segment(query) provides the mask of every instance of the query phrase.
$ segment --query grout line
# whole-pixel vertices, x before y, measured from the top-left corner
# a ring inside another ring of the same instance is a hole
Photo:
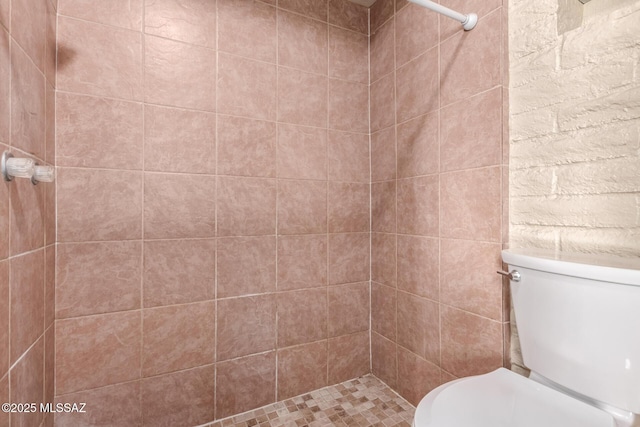
[[[372,294],[373,272],[373,189],[372,180],[373,182],[373,163],[372,140],[371,117],[371,37],[372,33],[371,18],[371,7],[368,10],[368,26],[367,47],[368,99],[368,143],[369,165],[369,230],[369,288],[368,286],[369,307],[369,372],[373,373],[373,354],[372,339],[373,317]]]
[[[54,275],[53,279],[54,293],[54,315],[52,336],[53,336],[53,387],[53,401],[57,395],[57,380],[55,355],[58,348],[58,344],[56,338],[57,314],[56,309],[58,278],[58,259],[57,255],[59,238],[58,225],[58,220],[59,172],[57,165],[58,149],[58,131],[57,127],[58,111],[58,51],[59,17],[58,8],[56,3],[55,32],[55,54],[54,77],[54,135],[53,148],[54,156],[50,161],[55,170],[55,179],[53,183],[54,189],[54,217],[53,221],[54,225]]]
[[[329,193],[330,168],[329,151],[330,142],[329,138],[331,94],[331,79],[330,72],[331,68],[330,45],[330,28],[328,23],[329,19],[329,1],[326,2],[327,18],[327,53],[326,51],[327,63],[326,69],[327,77],[327,101],[326,120],[325,124],[327,129],[326,134],[325,159],[326,163],[325,168],[325,177],[326,181],[325,188],[326,232],[327,233],[326,262],[327,273],[326,278],[326,288],[325,297],[326,301],[325,318],[325,327],[327,339],[326,344],[327,365],[325,373],[325,384],[328,384],[329,376],[329,322],[330,315],[329,300],[329,251],[329,241],[328,237],[330,224]]]
[[[438,165],[438,299],[437,303],[438,313],[438,357],[439,379],[442,383],[442,367],[443,361],[442,357],[443,349],[443,342],[442,338],[443,332],[443,304],[441,303],[442,291],[442,270],[442,214],[442,152],[441,148],[442,106],[442,72],[441,48],[442,42],[441,38],[442,30],[442,17],[439,13],[437,17],[438,21],[437,68],[438,76],[438,101],[437,120],[438,124],[437,133]]]
[[[214,237],[215,236],[207,237],[173,238],[164,238],[130,239],[124,240],[100,240],[78,241],[69,241],[57,242],[55,246],[102,244],[156,242],[185,241],[205,241],[231,239],[256,239],[270,237],[277,237],[273,234],[270,235],[233,235]],[[368,232],[364,231],[359,231],[357,232],[316,233],[302,234],[282,234],[277,236],[280,238],[309,237],[314,237],[331,236],[349,234],[364,234]],[[385,231],[374,231],[371,233],[390,236],[395,235],[406,237],[411,237],[429,239],[437,239],[437,236]],[[446,240],[483,243],[500,245],[500,241],[492,240],[461,238],[460,237],[441,237]],[[39,250],[37,249],[31,251],[12,256],[1,261],[14,259],[31,252]],[[536,224],[525,224],[533,227]],[[574,228],[583,228],[581,225]],[[45,246],[48,247],[53,246],[54,244]]]
[[[320,130],[327,130],[324,127],[283,121],[278,119],[270,120],[262,118],[258,118],[251,116],[246,116],[216,111],[206,110],[167,104],[160,104],[152,102],[147,102],[143,100],[134,100],[126,98],[121,98],[110,96],[98,95],[72,91],[72,90],[55,89],[58,94],[71,95],[79,97],[87,97],[132,104],[146,104],[147,106],[170,110],[176,110],[199,113],[210,115],[215,115],[223,117],[243,119],[251,121],[283,124],[296,127],[317,129]],[[364,132],[357,132],[349,130],[332,129],[332,132],[359,135],[368,135]],[[338,80],[349,83],[358,83],[365,87],[367,85],[351,80],[333,79],[331,80]],[[216,50],[216,56],[219,57],[219,54],[226,54]],[[290,68],[291,70],[302,71],[297,69]],[[278,65],[273,63],[269,63],[269,65]],[[319,74],[317,76],[327,77]],[[216,63],[220,62],[217,59]],[[287,67],[280,66],[286,69]]]
[[[141,206],[141,243],[140,254],[141,258],[140,297],[140,347],[139,376],[138,381],[140,385],[139,389],[138,404],[141,409],[141,418],[144,423],[144,411],[142,411],[143,391],[142,387],[144,367],[144,344],[145,340],[144,327],[144,315],[145,305],[144,294],[145,249],[145,191],[146,163],[145,154],[147,112],[146,97],[146,35],[145,37],[146,2],[142,6],[142,12],[140,33],[141,45],[141,57],[142,101],[142,140],[141,149],[142,153]]]
[[[219,173],[219,145],[220,147],[219,134],[220,119],[219,112],[219,88],[218,84],[220,72],[220,54],[219,45],[220,41],[219,2],[216,2],[215,9],[215,56],[216,60],[215,67],[215,95],[214,104],[215,114],[214,118],[215,122],[215,139],[214,143],[215,159],[215,179],[214,196],[215,200],[214,211],[214,229],[215,241],[214,266],[214,305],[214,363],[214,396],[213,415],[214,421],[217,417],[218,409],[218,351],[219,353],[218,342],[219,312],[218,299],[219,295],[218,248],[219,222],[218,212],[219,204],[219,188],[220,184]]]
[[[278,166],[279,153],[278,152],[278,143],[280,135],[280,122],[279,111],[280,105],[279,101],[280,97],[280,38],[279,27],[280,15],[279,0],[276,0],[276,35],[275,39],[276,47],[276,78],[275,121],[276,125],[275,146],[275,174],[276,178],[275,183],[275,241],[276,248],[275,273],[275,288],[278,292],[278,261],[279,225],[278,206],[279,208],[280,172]],[[276,294],[275,301],[276,310],[275,317],[275,364],[274,397],[277,402],[278,398],[278,393],[280,377],[279,367],[279,351],[280,341],[279,343],[280,303],[279,299]]]
[[[395,285],[394,289],[395,305],[395,338],[394,342],[395,346],[395,364],[394,381],[397,387],[399,376],[399,370],[398,321],[398,258],[398,231],[397,227],[398,221],[398,133],[398,101],[397,78],[397,71],[399,68],[397,64],[397,14],[395,10],[390,19],[393,21],[393,91],[394,100],[393,105],[394,121],[393,138],[395,162],[394,168],[395,194],[395,210],[396,214],[395,235]]]

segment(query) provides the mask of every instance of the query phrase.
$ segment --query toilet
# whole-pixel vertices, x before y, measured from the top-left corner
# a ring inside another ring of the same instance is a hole
[[[413,426],[421,427],[640,427],[640,411],[640,258],[622,258],[609,256],[581,255],[538,250],[503,250],[502,259],[508,265],[512,297],[524,363],[532,372],[528,379],[502,367],[488,374],[454,380],[434,389],[423,398],[416,409]]]

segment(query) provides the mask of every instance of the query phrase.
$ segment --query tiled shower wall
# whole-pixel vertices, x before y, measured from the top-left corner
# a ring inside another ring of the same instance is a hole
[[[343,0],[276,1],[230,0],[113,0],[102,2],[60,0],[58,14],[57,164],[58,168],[58,241],[56,281],[56,396],[57,402],[87,402],[88,414],[57,414],[56,425],[197,425],[358,376],[369,371],[369,125],[368,10]]]
[[[453,378],[483,373],[505,365],[508,357],[508,293],[496,271],[501,268],[500,254],[507,235],[507,161],[505,69],[506,12],[501,0],[444,0],[439,3],[457,10],[476,12],[480,18],[477,28],[465,33],[458,23],[403,0],[378,0],[371,10],[372,249],[372,372],[415,405],[428,391]]]
[[[40,403],[53,400],[54,308],[55,188],[53,184],[39,184],[34,186],[29,180],[19,178],[7,183],[0,177],[0,402]],[[0,152],[10,151],[17,157],[32,157],[40,164],[54,164],[55,151],[54,142],[55,47],[56,19],[55,2],[47,0],[0,0]],[[0,415],[0,426],[53,426],[53,415],[40,412],[7,414],[3,411]]]

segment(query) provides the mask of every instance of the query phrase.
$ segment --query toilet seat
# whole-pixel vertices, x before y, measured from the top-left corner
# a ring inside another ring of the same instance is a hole
[[[424,397],[417,407],[413,427],[615,427],[614,417],[606,412],[503,368],[500,368],[488,374],[456,380],[440,386]]]

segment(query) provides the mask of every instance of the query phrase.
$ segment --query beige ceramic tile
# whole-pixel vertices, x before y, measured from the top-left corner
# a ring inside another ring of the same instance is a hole
[[[370,288],[368,282],[361,283],[333,286],[328,289],[328,331],[329,337],[334,337],[369,330],[369,292]]]
[[[447,371],[459,377],[482,374],[497,369],[503,365],[502,344],[502,339],[503,332],[501,323],[494,321],[469,313],[445,306],[443,306],[441,314],[442,330],[442,368]]]
[[[396,95],[394,74],[389,74],[370,85],[370,101],[371,105],[370,118],[370,130],[374,132],[387,128],[395,124],[395,97]]]
[[[144,109],[144,162],[145,170],[150,171],[212,174],[216,173],[216,119],[213,113],[200,112],[146,105]]]
[[[396,180],[376,183],[371,184],[371,230],[377,232],[382,232],[395,233],[397,229],[396,195]]]
[[[369,233],[346,233],[344,234],[330,234],[329,239],[329,284],[351,283],[369,280],[369,265],[370,261],[369,250]]]
[[[217,109],[219,113],[273,121],[276,117],[276,90],[277,74],[275,65],[220,53],[218,68]]]
[[[218,16],[219,36],[218,47],[220,51],[276,64],[277,55],[276,8],[254,0],[218,0]]]
[[[150,103],[188,108],[207,111],[215,111],[216,101],[216,56],[215,51],[199,46],[189,45],[183,43],[152,36],[145,36],[145,101]]]
[[[397,135],[398,177],[401,178],[433,174],[439,171],[440,158],[439,149],[439,132],[438,128],[440,116],[438,112],[433,112],[413,119],[401,124],[397,128]]]
[[[266,177],[276,177],[276,124],[271,122],[219,115],[218,119],[218,174],[223,175]]]
[[[387,286],[372,282],[371,287],[371,330],[389,339],[395,341],[396,337],[397,321],[397,293],[395,289]]]
[[[372,265],[372,281],[387,285],[395,288],[397,281],[396,277],[397,265],[397,238],[395,234],[381,233],[372,233],[371,247]]]
[[[327,340],[317,342],[278,350],[278,399],[285,399],[321,388],[327,385]]]
[[[344,28],[366,34],[368,33],[368,8],[346,0],[329,0],[328,17],[329,23]]]
[[[65,427],[75,427],[79,424],[94,425],[142,425],[140,390],[140,382],[130,382],[132,383],[119,384],[98,389],[69,394],[57,398],[55,403],[80,402],[86,402],[86,414],[60,412],[56,414],[56,424]]]
[[[11,129],[10,128],[11,104],[10,100],[11,96],[11,87],[10,83],[11,77],[11,59],[10,50],[11,40],[8,32],[4,28],[0,28],[0,142],[4,143],[8,145],[10,142]]]
[[[395,19],[387,21],[382,27],[376,29],[372,34],[370,38],[370,47],[371,51],[370,55],[371,65],[370,76],[372,83],[395,70],[395,47],[394,43]]]
[[[277,176],[281,178],[326,180],[327,176],[327,131],[319,128],[285,124],[281,123],[278,127],[277,152]]]
[[[217,360],[221,361],[275,349],[276,341],[276,298],[272,293],[265,295],[218,300],[217,337]]]
[[[16,42],[12,42],[11,53],[11,133],[11,145],[40,159],[44,159],[46,130],[45,105],[46,100],[45,87],[45,79],[41,72],[19,46]]]
[[[372,373],[378,377],[391,387],[397,387],[397,359],[396,355],[397,351],[397,347],[395,343],[374,332],[372,334]]]
[[[440,334],[438,328],[434,326],[439,324],[439,303],[411,294],[399,291],[397,296],[398,312],[398,334],[397,341],[398,345],[404,347],[437,365],[440,363]],[[415,333],[415,331],[421,331],[421,333]]]
[[[9,370],[10,358],[9,354],[10,344],[10,332],[9,328],[10,316],[10,293],[9,270],[9,261],[4,260],[0,262],[0,377],[4,376]]]
[[[326,288],[319,288],[278,293],[278,348],[327,339],[327,293]]]
[[[123,242],[78,243],[59,244],[57,250],[55,303],[56,317],[60,319],[64,318],[118,311],[137,309],[141,307],[140,295],[141,291],[140,286],[142,274],[142,246],[140,242]]]
[[[369,116],[368,112],[369,100],[369,86],[358,83],[334,79],[330,79],[329,84],[329,128],[333,130],[337,130],[366,133],[369,131]]]
[[[61,320],[56,323],[56,391],[58,395],[100,387],[140,379],[141,353],[141,311],[131,311]]]
[[[58,242],[64,242],[106,240],[140,239],[142,235],[142,196],[143,178],[141,172],[125,171],[58,168],[57,175]]]
[[[22,357],[11,370],[10,378],[11,386],[11,402],[32,402],[36,404],[38,409],[43,401],[44,381],[44,337],[40,337],[37,341]],[[24,426],[39,425],[43,417],[43,413],[39,411],[11,413],[11,425]]]
[[[328,174],[328,179],[332,181],[360,182],[369,183],[370,173],[369,139],[367,134],[360,134],[347,132],[329,131],[328,136],[328,161],[329,165]]]
[[[142,375],[146,377],[211,364],[215,361],[215,332],[216,313],[214,301],[200,303],[145,309],[143,315]]]
[[[398,391],[404,397],[413,405],[417,405],[424,396],[432,390],[443,383],[441,376],[441,369],[436,365],[427,361],[413,353],[401,347],[398,347]]]
[[[12,1],[11,10],[11,35],[42,73],[44,71],[46,39],[47,35],[47,6],[48,2],[37,0],[26,0],[22,1]]]
[[[278,121],[294,124],[321,127],[327,127],[328,105],[328,92],[327,77],[297,70],[280,67],[278,71]]]
[[[108,2],[99,2],[91,7],[87,7],[86,3],[81,0],[58,0],[58,12],[62,15],[78,18],[84,20],[140,31],[141,29],[144,0],[115,0]]]
[[[125,169],[142,169],[143,137],[143,108],[141,104],[96,97],[64,93],[58,93],[56,101],[56,166]]]
[[[396,14],[396,37],[395,41],[396,49],[396,65],[400,66],[411,60],[426,51],[437,45],[438,41],[438,14],[426,8],[416,5],[411,5]]]
[[[329,232],[335,233],[340,232],[364,232],[369,231],[369,202],[370,188],[368,184],[330,182],[328,190],[328,200]]]
[[[488,166],[499,165],[502,160],[502,135],[501,122],[503,118],[503,102],[502,91],[499,87],[490,91],[451,105],[442,109],[442,118],[440,123],[441,153],[441,163],[443,171],[456,170]],[[460,126],[460,122],[466,125]]]
[[[442,221],[440,225],[443,237],[470,239],[499,242],[501,238],[501,215],[502,211],[501,198],[501,168],[497,166],[443,174],[441,184],[441,200]]]
[[[395,13],[394,6],[395,0],[378,0],[371,6],[370,11],[370,29],[372,32],[376,30],[390,18]]]
[[[140,33],[114,27],[106,26],[60,16],[58,24],[57,88],[61,90],[100,96],[112,97],[130,100],[143,100],[142,37]],[[106,67],[104,62],[105,57],[111,58]]]
[[[295,12],[302,15],[322,21],[327,21],[327,0],[280,0],[278,3],[278,7],[284,9]]]
[[[216,49],[216,1],[197,0],[186,3],[175,0],[145,0],[145,33],[197,45]]]
[[[216,233],[215,228],[215,177],[211,176],[150,173],[145,173],[144,203],[144,233],[146,238],[193,238],[214,237]]]
[[[398,122],[403,122],[412,118],[437,110],[439,107],[438,97],[435,95],[439,93],[440,84],[438,70],[437,66],[438,62],[438,48],[433,48],[399,68],[396,73],[397,109]],[[430,96],[425,96],[425,93],[434,94]]]
[[[396,140],[396,127],[392,126],[371,135],[371,181],[374,182],[391,180],[396,178],[397,163]]]
[[[398,197],[397,202],[398,221],[397,225],[399,233],[408,234],[416,234],[427,236],[438,237],[439,233],[439,188],[438,184],[439,180],[439,176],[427,176],[423,177],[413,178],[399,180],[397,190]]]
[[[219,363],[217,367],[216,382],[218,386],[216,392],[216,417],[222,418],[247,411],[274,402],[276,394],[276,352],[270,352],[264,354],[247,357]]]
[[[4,375],[0,380],[0,397],[3,402],[10,402],[10,392],[9,390],[10,386],[9,375]],[[0,423],[5,426],[10,426],[10,413],[4,413],[0,413]]]
[[[503,304],[503,288],[502,277],[495,273],[502,268],[501,255],[501,245],[497,243],[473,242],[474,241],[442,239],[441,244],[441,256],[440,260],[442,274],[440,285],[442,302],[473,313],[502,322]],[[461,265],[467,266],[464,273],[458,268],[454,267]]]
[[[145,241],[144,246],[144,262],[143,283],[144,307],[151,307],[163,305],[180,304],[214,299],[215,294],[216,250],[216,243],[214,239],[198,239],[196,240],[163,240]]]
[[[398,235],[397,240],[398,284],[399,289],[437,301],[439,297],[439,274],[440,270],[439,247],[440,243],[438,239],[429,237],[402,235]]]
[[[329,26],[329,77],[335,78],[367,84],[369,81],[368,58],[368,39],[366,35],[346,30],[333,26]]]
[[[31,345],[35,343],[44,331],[44,250],[42,249],[22,256],[11,258],[10,263],[10,323],[11,327],[10,344],[10,363],[15,363]]]
[[[45,190],[44,186],[38,186],[34,187],[28,179],[16,179],[11,183],[10,188],[11,201],[10,208],[10,220],[11,224],[10,237],[10,252],[12,256],[42,247],[44,243],[44,222],[46,214],[45,197]]]
[[[231,237],[218,239],[217,274],[217,286],[218,298],[223,298],[269,292],[274,291],[276,286],[276,247],[275,236],[260,236],[258,237]]]
[[[327,231],[327,183],[322,181],[297,180],[279,180],[278,185],[278,234],[312,234],[322,233]]]
[[[292,290],[306,288],[319,287],[327,284],[327,237],[324,235],[303,235],[299,236],[278,236],[278,277],[277,290]]]
[[[214,364],[202,367],[144,379],[141,385],[141,392],[143,425],[170,427],[181,425],[191,426],[202,424],[214,419],[215,397],[214,389],[215,381],[215,369]]]
[[[218,236],[246,235],[268,235],[275,234],[276,224],[276,184],[275,179],[227,177],[219,177],[217,189],[217,204]]]
[[[10,0],[0,0],[0,22],[4,27],[8,29],[10,26]],[[8,416],[7,419],[8,421]]]
[[[369,332],[366,331],[329,339],[328,346],[328,380],[329,384],[336,384],[345,380],[359,377],[366,374],[370,371],[369,356]]]
[[[278,17],[278,64],[284,66],[324,75],[328,74],[328,33],[327,24],[295,14],[279,10]]]
[[[499,10],[482,19],[482,25],[478,25],[475,31],[459,33],[442,43],[441,49],[440,74],[447,75],[447,79],[442,81],[441,90],[441,105],[445,106],[457,101],[464,99],[500,84],[501,74],[501,51],[496,47],[501,45],[501,14]],[[477,73],[468,73],[470,67],[477,69]]]

